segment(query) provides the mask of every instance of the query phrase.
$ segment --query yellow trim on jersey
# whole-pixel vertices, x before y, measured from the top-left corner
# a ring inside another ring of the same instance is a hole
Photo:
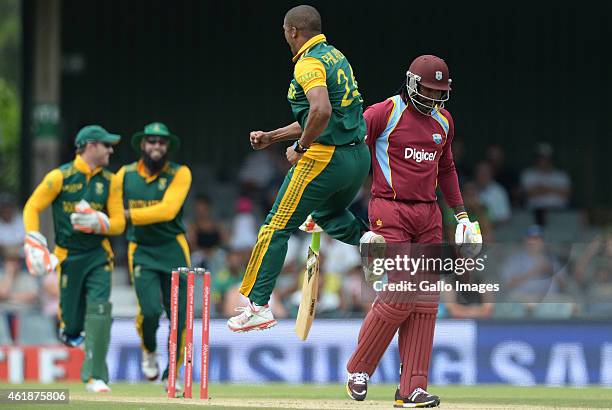
[[[128,269],[133,284],[134,282],[134,256],[138,245],[134,242],[129,242],[128,245],[128,251],[127,255],[128,259]]]
[[[174,219],[182,207],[191,185],[192,179],[191,171],[188,167],[183,165],[177,171],[172,181],[167,187],[163,197],[159,203],[147,207],[130,209],[130,219],[133,225],[138,226],[170,221]]]
[[[297,163],[290,181],[276,212],[267,225],[263,225],[259,231],[258,238],[247,267],[240,290],[240,293],[248,297],[255,283],[265,255],[267,251],[274,233],[279,230],[284,229],[298,206],[304,192],[307,187],[327,166],[331,160],[336,147],[322,144],[312,144],[308,151]]]
[[[109,228],[108,235],[119,235],[124,231],[126,224],[123,201],[123,176],[113,174],[111,178],[108,197],[106,206],[107,208],[109,220]]]
[[[55,200],[60,193],[63,185],[63,177],[62,172],[58,169],[54,169],[47,174],[36,188],[24,206],[23,217],[24,226],[26,232],[40,230],[40,221],[39,214],[45,209]]]
[[[148,353],[150,353],[146,347],[144,343],[144,334],[143,327],[144,315],[142,314],[142,310],[137,299],[138,312],[135,319],[135,323],[137,332],[140,338],[140,345],[142,350]]]
[[[318,43],[326,41],[326,38],[324,34],[319,34],[311,38],[300,48],[298,52],[292,59],[293,62],[295,62],[299,59],[302,54],[306,53],[309,48]]]
[[[323,63],[319,60],[313,57],[306,57],[299,60],[296,64],[294,70],[294,76],[299,85],[303,88],[305,94],[311,89],[318,86],[327,87],[326,80],[326,72]]]
[[[189,246],[187,241],[185,235],[181,233],[176,236],[176,239],[184,254],[185,259],[187,264],[187,266],[191,266],[190,255]]]
[[[58,287],[61,293],[61,264],[67,259],[68,255],[68,250],[59,246],[55,246],[54,253],[58,259],[58,264],[56,268],[57,274]],[[62,330],[65,326],[62,316],[61,304],[58,301],[58,309],[57,316],[59,321],[59,325]]]
[[[73,163],[74,163],[74,168],[75,168],[82,173],[86,175],[87,179],[87,182],[93,176],[103,171],[103,167],[98,167],[92,170],[82,157],[80,155],[76,155],[76,157]]]
[[[109,238],[105,238],[101,243],[102,247],[107,254],[108,259],[110,259],[110,260],[114,259],[114,254],[109,240],[107,239]]]

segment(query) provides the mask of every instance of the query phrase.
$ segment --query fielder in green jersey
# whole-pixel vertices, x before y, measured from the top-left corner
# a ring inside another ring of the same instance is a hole
[[[24,210],[24,223],[27,233],[24,247],[29,271],[34,274],[44,274],[57,269],[60,283],[60,338],[66,345],[74,347],[85,341],[86,357],[81,369],[81,377],[88,391],[97,392],[111,391],[107,385],[109,376],[106,361],[112,320],[110,298],[113,255],[107,235],[117,235],[123,232],[125,225],[120,193],[114,175],[106,169],[114,144],[119,142],[120,136],[109,133],[100,126],[92,125],[80,130],[76,138],[77,155],[75,160],[49,172],[27,201]],[[48,252],[46,240],[39,230],[39,213],[51,204],[54,223],[56,247],[53,256]]]
[[[321,31],[321,19],[317,10],[309,6],[299,6],[287,11],[283,25],[285,37],[294,56],[295,67],[287,96],[297,122],[270,132],[254,131],[249,135],[253,149],[263,149],[275,142],[297,140],[286,152],[287,159],[293,166],[288,173],[271,210],[261,228],[244,276],[240,292],[250,299],[249,305],[241,309],[242,313],[228,320],[228,326],[232,331],[239,332],[268,328],[277,324],[267,304],[286,255],[288,239],[310,215],[331,236],[346,243],[357,245],[363,232],[367,230],[367,225],[346,209],[361,187],[370,167],[370,153],[364,142],[366,126],[363,118],[362,101],[352,68],[344,54],[328,43]]]
[[[163,123],[155,122],[145,126],[143,131],[135,134],[132,138],[132,146],[142,156],[139,161],[122,167],[116,175],[122,189],[125,208],[125,215],[130,224],[127,230],[129,271],[135,288],[139,306],[139,312],[136,319],[137,331],[141,338],[142,356],[141,369],[146,378],[152,381],[159,377],[156,336],[160,317],[163,311],[170,317],[171,272],[173,268],[190,266],[190,256],[185,234],[185,227],[182,220],[184,202],[191,185],[191,172],[187,166],[174,163],[167,160],[167,154],[178,147],[179,139],[171,133]],[[179,290],[179,345],[177,355],[180,367],[184,345],[186,278],[181,276]],[[168,367],[162,376],[162,381],[168,378]]]

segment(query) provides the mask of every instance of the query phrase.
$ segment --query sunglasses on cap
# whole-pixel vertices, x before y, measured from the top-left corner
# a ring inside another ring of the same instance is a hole
[[[150,144],[154,144],[158,143],[161,145],[166,145],[168,144],[168,140],[166,138],[159,136],[146,136],[145,139],[146,142]]]

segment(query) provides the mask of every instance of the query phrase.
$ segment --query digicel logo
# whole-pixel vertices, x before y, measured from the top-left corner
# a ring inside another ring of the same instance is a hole
[[[427,152],[422,149],[420,151],[413,148],[407,147],[405,150],[405,159],[414,159],[418,163],[425,161],[434,161],[437,155],[437,151],[431,152]]]

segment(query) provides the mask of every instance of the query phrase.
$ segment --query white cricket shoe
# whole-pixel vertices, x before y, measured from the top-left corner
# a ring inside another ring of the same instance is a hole
[[[254,330],[263,330],[274,326],[278,323],[274,318],[271,309],[268,305],[263,306],[259,306],[254,303],[250,302],[247,306],[236,308],[236,311],[240,311],[241,313],[228,319],[227,324],[230,330],[234,332],[246,332]]]
[[[147,352],[143,350],[142,355],[141,368],[142,372],[146,378],[150,381],[155,381],[159,376],[159,368],[157,360],[156,352]]]
[[[106,393],[111,391],[111,390],[107,384],[103,381],[99,379],[91,379],[86,383],[85,387],[88,392],[97,393]]]
[[[360,239],[359,250],[362,258],[364,262],[363,266],[364,274],[366,282],[370,283],[381,277],[383,273],[374,274],[374,260],[384,258],[385,256],[386,242],[384,237],[371,231],[366,231]]]
[[[369,375],[364,372],[358,372],[354,373],[349,373],[347,378],[346,389],[348,396],[352,399],[358,401],[362,401],[366,399],[368,385]]]

